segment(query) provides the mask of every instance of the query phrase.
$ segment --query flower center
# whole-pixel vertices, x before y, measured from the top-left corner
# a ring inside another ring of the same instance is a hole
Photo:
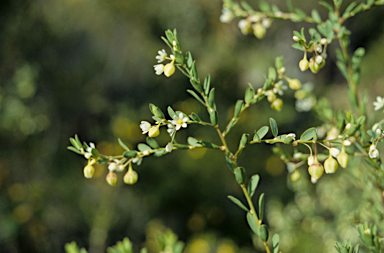
[[[184,123],[182,119],[181,118],[176,121],[176,122],[178,125],[182,125]]]

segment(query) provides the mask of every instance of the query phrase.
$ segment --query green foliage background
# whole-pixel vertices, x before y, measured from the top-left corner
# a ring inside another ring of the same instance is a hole
[[[117,143],[118,136],[132,147],[146,138],[140,131],[139,122],[152,117],[147,105],[152,102],[164,110],[168,105],[188,113],[203,110],[185,91],[190,84],[179,72],[170,78],[155,75],[153,68],[157,51],[166,47],[160,39],[166,29],[176,28],[184,48],[192,52],[197,61],[200,75],[211,74],[211,82],[216,88],[216,100],[222,115],[241,97],[249,82],[260,88],[264,81],[264,74],[277,56],[284,55],[288,73],[304,82],[312,82],[315,86],[315,93],[329,98],[334,110],[349,109],[345,92],[347,85],[335,66],[335,56],[329,53],[326,67],[315,76],[308,72],[301,73],[297,65],[302,55],[292,47],[292,30],[300,30],[303,24],[275,20],[262,41],[241,34],[235,20],[228,25],[220,22],[222,2],[218,0],[151,0],[145,1],[123,0],[59,0],[53,1],[33,0],[0,2],[0,247],[3,252],[63,252],[65,243],[73,241],[92,252],[103,252],[106,247],[128,236],[138,248],[145,245],[153,252],[153,232],[169,227],[187,244],[186,252],[254,252],[251,235],[242,212],[225,197],[230,194],[241,198],[241,193],[219,152],[209,150],[177,151],[161,158],[147,158],[137,169],[140,179],[135,186],[127,186],[119,182],[115,189],[105,183],[106,168],[100,165],[93,180],[86,180],[81,173],[86,161],[66,150],[69,137],[78,134],[83,141],[98,143],[98,149],[104,153],[119,154],[121,150]],[[306,177],[295,185],[288,182],[285,166],[272,152],[272,146],[261,144],[245,149],[240,161],[250,172],[260,174],[262,179],[257,194],[265,191],[267,204],[267,221],[273,232],[280,233],[281,249],[285,252],[331,252],[335,241],[351,238],[353,243],[358,243],[357,232],[352,224],[354,212],[362,208],[359,200],[363,195],[347,171],[340,169],[336,175],[324,177],[314,187]],[[370,87],[370,102],[378,95],[383,95],[384,19],[382,8],[375,8],[348,21],[347,26],[353,33],[351,39],[351,51],[363,45],[367,52],[362,64],[362,87]],[[266,101],[246,112],[239,125],[229,134],[234,148],[243,132],[250,133],[268,123],[269,116],[276,119],[282,132],[295,132],[299,134],[307,128],[321,123],[314,113],[297,113],[294,108],[293,92],[286,92],[283,111],[279,113],[272,110]],[[204,139],[216,138],[211,131],[191,126],[177,135],[181,143],[190,135]],[[317,8],[321,15],[326,15],[325,9],[317,5],[317,1],[291,1],[309,14],[311,8]],[[272,1],[284,10],[285,1]],[[257,6],[257,1],[250,1],[250,5]],[[228,119],[234,114],[229,109]],[[165,135],[158,140],[166,142]]]

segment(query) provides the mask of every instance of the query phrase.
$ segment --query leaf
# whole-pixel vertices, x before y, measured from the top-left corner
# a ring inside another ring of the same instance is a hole
[[[195,80],[199,80],[197,68],[196,63],[196,61],[193,61],[192,68],[192,72]],[[202,92],[202,90],[198,90],[200,92]],[[199,88],[201,89],[201,87]]]
[[[260,178],[261,177],[257,174],[256,174],[252,176],[249,181],[247,189],[248,193],[248,194],[251,198],[254,194],[257,188]]]
[[[339,69],[343,75],[345,79],[349,80],[349,76],[346,65],[342,62],[341,61],[337,61],[337,63],[336,63]]]
[[[189,92],[194,98],[195,96],[195,99],[199,101],[199,102],[205,106],[205,103],[193,90],[187,89],[188,94]]]
[[[230,195],[226,196],[234,203],[247,212],[249,212],[249,210],[241,201],[234,197]]]
[[[317,133],[317,129],[315,127],[311,127],[313,128],[310,128],[305,131],[304,132],[301,136],[300,139],[302,141],[308,141],[314,138],[314,137]]]
[[[204,92],[206,96],[208,95],[210,87],[210,75],[208,74],[205,79],[204,82],[204,87],[203,85],[204,89]]]
[[[275,69],[276,68],[270,67],[269,66],[268,73],[268,79],[270,79],[274,81],[275,81],[277,77],[277,73]]]
[[[240,141],[238,150],[239,149],[240,149],[246,145],[248,141],[249,134],[245,134],[245,132],[242,136],[241,140]]]
[[[325,7],[330,11],[328,12],[334,12],[334,10],[332,6],[328,3],[323,1],[319,1],[319,4]]]
[[[209,91],[208,100],[208,104],[210,108],[215,108],[215,104],[214,100],[215,94],[215,88],[212,88],[210,92]]]
[[[202,122],[202,120],[200,118],[196,113],[192,112],[192,113],[189,117],[193,120],[198,122]]]
[[[233,126],[235,126],[237,122],[238,122],[240,118],[237,118],[232,122],[231,123],[226,130],[226,132],[224,133],[228,134],[230,130],[231,130]]]
[[[176,114],[175,113],[173,109],[172,109],[169,105],[167,109],[169,116],[173,119],[175,119]]]
[[[259,7],[262,12],[270,12],[270,8],[267,2],[263,1],[262,0],[259,4]]]
[[[246,216],[248,224],[253,232],[257,235],[259,236],[260,232],[259,234],[259,229],[257,223],[255,219],[251,213],[250,214],[248,211]]]
[[[243,185],[245,181],[246,174],[245,173],[245,169],[242,167],[237,167],[235,170],[235,177],[238,184]]]
[[[210,120],[212,125],[216,126],[218,122],[217,123],[218,119],[218,115],[217,111],[214,111],[210,112]]]
[[[130,150],[123,142],[123,140],[122,142],[120,138],[118,138],[118,142],[121,147],[127,151],[131,151]]]
[[[344,12],[342,17],[345,18],[347,17],[352,10],[357,4],[356,2],[351,2],[347,7]]]
[[[281,57],[276,57],[275,61],[275,65],[276,69],[281,69],[283,66],[283,56],[279,56]]]
[[[269,233],[267,226],[264,224],[263,223],[260,227],[260,238],[263,242],[267,242],[268,241]]]
[[[194,89],[200,93],[202,93],[202,91],[203,91],[201,86],[200,85],[198,81],[195,81],[199,79],[196,79],[192,78],[191,77],[190,82]]]
[[[165,33],[165,34],[167,38],[170,43],[173,43],[174,39],[175,41],[172,31],[168,29]]]
[[[272,243],[273,253],[278,253],[279,251],[279,235],[277,234],[275,234],[272,239]]]
[[[198,142],[202,144],[201,145],[208,148],[219,149],[220,149],[220,146],[210,142],[206,141],[200,141]]]
[[[298,43],[296,43],[292,45],[292,47],[301,51],[305,51],[305,48],[301,45]]]
[[[155,157],[159,157],[164,155],[168,153],[166,150],[157,150],[159,151],[155,151],[154,154]]]
[[[155,139],[151,137],[147,137],[147,138],[146,140],[150,147],[153,147],[151,148],[155,149],[159,148],[159,145]]]
[[[186,60],[187,68],[190,70],[192,68],[193,60],[191,53],[189,52],[190,51],[186,52],[186,58],[185,56]]]
[[[276,121],[272,118],[269,119],[272,133],[275,138],[278,134],[278,129]]]
[[[320,16],[317,10],[315,9],[313,9],[311,13],[312,19],[313,19],[315,23],[321,23],[322,21]]]
[[[232,162],[232,161],[229,157],[227,153],[225,153],[225,156],[226,162],[230,170],[234,173],[234,168]]]
[[[242,109],[244,104],[243,101],[244,100],[237,100],[235,107],[234,117],[237,118],[240,113]]]
[[[255,94],[255,90],[254,92],[253,88],[248,88],[245,93],[245,97],[244,99],[245,103],[250,104]]]
[[[126,158],[132,158],[137,156],[137,151],[133,150],[129,151],[124,152],[123,156]]]
[[[263,139],[268,132],[269,130],[268,126],[265,126],[261,127],[257,132],[257,136],[261,139],[259,140]]]
[[[247,3],[247,2],[243,1],[240,3],[241,5],[244,9],[244,10],[249,11],[253,11],[252,7]]]
[[[138,150],[142,152],[146,151],[147,150],[152,150],[150,149],[152,148],[147,145],[143,143],[139,143],[137,146]]]
[[[259,220],[263,220],[264,204],[264,193],[262,193],[259,198]]]
[[[199,140],[195,139],[195,138],[190,136],[190,137],[187,138],[187,143],[191,146],[198,147],[202,147],[201,142],[200,144]]]
[[[80,155],[83,155],[79,150],[71,146],[68,146],[67,149],[76,153]]]

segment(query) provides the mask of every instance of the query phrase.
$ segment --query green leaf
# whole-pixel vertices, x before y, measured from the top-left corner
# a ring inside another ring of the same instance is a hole
[[[273,253],[278,253],[279,251],[279,236],[280,235],[276,234],[272,237],[272,245]]]
[[[300,9],[296,8],[294,11],[294,13],[296,13],[300,19],[300,20],[304,20],[307,16],[307,14],[303,11]]]
[[[278,127],[276,121],[272,118],[269,119],[272,133],[275,138],[278,134]]]
[[[252,176],[249,181],[247,189],[248,193],[248,194],[251,198],[254,194],[257,188],[260,178],[261,177],[257,174],[256,174]]]
[[[248,141],[249,134],[245,134],[245,132],[242,136],[241,140],[240,141],[238,150],[239,149],[243,148],[247,143]]]
[[[205,106],[205,103],[193,90],[187,89],[188,94],[189,92],[194,98],[195,96],[196,101],[197,100]]]
[[[347,17],[352,10],[357,4],[356,2],[351,2],[347,7],[344,12],[342,17],[345,18]]]
[[[269,66],[268,73],[268,79],[270,79],[274,81],[275,81],[277,77],[277,73],[275,69],[276,68],[270,67]]]
[[[204,94],[207,96],[209,92],[210,86],[210,75],[208,74],[205,79],[204,82]]]
[[[101,158],[97,160],[97,164],[108,164],[109,163],[109,159],[107,158]]]
[[[118,137],[118,142],[119,144],[124,150],[129,151],[131,150],[123,143],[123,141],[119,138]]]
[[[228,196],[227,196],[231,201],[247,212],[249,212],[249,210],[241,201],[234,197],[230,195]]]
[[[202,91],[203,91],[201,86],[200,85],[198,81],[195,81],[199,79],[196,79],[192,78],[191,77],[190,82],[194,89],[200,93],[202,93]]]
[[[166,150],[159,150],[154,152],[154,156],[159,157],[164,155],[168,153]],[[175,144],[174,146],[176,147]]]
[[[165,33],[166,36],[169,42],[172,44],[175,39],[174,38],[172,31],[168,29]]]
[[[301,45],[298,43],[296,43],[291,46],[296,49],[301,51],[305,51],[305,48]]]
[[[184,63],[184,58],[182,54],[181,55],[180,51],[177,50],[173,52],[177,63],[181,65],[185,64]]]
[[[91,151],[91,153],[94,158],[98,158],[100,156],[98,151],[96,149],[92,148]]]
[[[276,69],[281,69],[283,66],[283,56],[279,56],[281,57],[276,57],[275,61],[275,65]]]
[[[259,7],[262,12],[270,12],[270,8],[267,2],[263,1],[262,0],[259,4]]]
[[[173,109],[172,109],[169,105],[167,109],[169,116],[173,119],[175,119],[176,114],[175,113]]]
[[[211,111],[210,114],[210,120],[212,125],[216,126],[218,122],[218,115],[217,111]]]
[[[311,13],[312,18],[315,23],[321,23],[322,21],[320,16],[317,10],[315,9],[313,9]]]
[[[71,146],[68,146],[67,149],[76,153],[80,155],[83,155],[79,150]]]
[[[246,216],[248,224],[253,232],[257,235],[259,236],[260,232],[256,221],[251,213],[247,212],[247,215]]]
[[[264,126],[260,128],[257,132],[258,137],[261,139],[259,140],[263,139],[268,132],[269,130],[268,126]]]
[[[174,142],[173,146],[179,149],[189,149],[189,146],[187,145],[175,143]]]
[[[193,59],[191,53],[188,51],[186,54],[186,61],[187,67],[190,71],[191,70],[193,63]]]
[[[129,151],[124,152],[123,156],[126,158],[132,158],[137,156],[137,151],[133,150]]]
[[[158,118],[164,119],[165,117],[162,111],[157,107],[156,106],[155,115],[155,116],[160,117]]]
[[[346,80],[349,80],[349,76],[346,65],[342,62],[341,61],[337,61],[337,63],[336,63],[339,69],[343,75]]]
[[[201,141],[203,140],[199,141],[200,144],[201,142],[201,145],[208,148],[219,149],[220,149],[220,146],[213,143],[206,141]]]
[[[197,122],[202,122],[202,121],[198,115],[195,113],[193,111],[189,117],[193,120]]]
[[[238,184],[242,185],[244,184],[246,175],[245,170],[243,167],[237,167],[235,170],[235,176],[236,180],[238,183]]]
[[[201,142],[200,144],[199,140],[195,139],[195,138],[190,136],[190,137],[187,138],[187,143],[191,146],[198,147],[202,147]]]
[[[263,220],[264,204],[264,193],[262,193],[259,198],[259,220]]]
[[[230,133],[229,132],[233,127],[234,126],[235,126],[237,122],[238,122],[240,118],[237,118],[232,122],[231,123],[226,130],[226,134]]]
[[[252,7],[246,2],[245,1],[241,1],[240,5],[241,3],[241,6],[245,9],[243,10],[249,11],[253,11]]]
[[[260,227],[260,238],[263,242],[267,242],[268,241],[269,233],[267,226],[264,224],[263,223]]]
[[[234,117],[237,118],[240,113],[242,109],[244,104],[243,101],[244,100],[237,100],[235,108]]]
[[[253,88],[248,88],[245,93],[245,100],[244,98],[245,103],[249,104],[251,103],[253,98],[255,94],[255,92]]]
[[[145,248],[142,248],[140,251],[140,253],[147,253],[149,251]]]
[[[317,133],[317,129],[315,127],[311,127],[313,128],[310,128],[305,131],[304,132],[301,136],[300,139],[302,141],[308,141],[314,138],[314,137]]]
[[[192,68],[192,72],[195,80],[199,80],[198,72],[197,70],[196,61],[193,61]],[[197,90],[200,92],[202,92],[202,89],[201,91]]]
[[[325,7],[330,11],[328,12],[334,12],[334,10],[332,6],[328,3],[323,1],[319,1],[319,4]]]
[[[155,139],[151,137],[147,137],[146,142],[147,140],[148,145],[154,149],[160,148],[159,147],[159,145]]]
[[[138,150],[142,152],[149,150],[152,150],[150,149],[152,148],[147,145],[143,143],[139,143],[137,146]]]
[[[215,108],[215,104],[214,100],[215,96],[215,88],[212,88],[210,92],[209,91],[208,100],[208,104],[210,108]]]
[[[226,162],[230,170],[234,173],[234,169],[232,161],[226,152],[225,155]]]

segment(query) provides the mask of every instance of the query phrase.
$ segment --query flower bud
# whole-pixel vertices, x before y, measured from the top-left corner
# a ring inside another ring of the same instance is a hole
[[[173,147],[173,143],[170,142],[166,145],[165,150],[169,153],[172,151]]]
[[[93,175],[95,171],[94,167],[91,165],[89,164],[85,166],[83,171],[85,179],[86,178],[92,178]]]
[[[297,36],[293,36],[293,40],[298,42],[299,40],[300,42],[300,38]]]
[[[174,61],[172,61],[172,62],[165,65],[164,68],[164,74],[166,77],[170,77],[173,73],[174,75],[175,70]]]
[[[124,183],[132,185],[136,183],[138,180],[138,176],[137,172],[133,170],[131,166],[130,167],[127,172],[124,176],[123,181],[124,179]]]
[[[243,34],[243,35],[247,35],[251,30],[251,22],[245,19],[243,19],[238,22],[238,26]]]
[[[296,170],[294,172],[290,174],[290,180],[293,182],[298,182],[296,181],[300,180],[301,176],[300,172]]]
[[[308,167],[308,171],[312,178],[319,179],[322,175],[324,171],[323,167],[318,161],[316,156],[314,159],[314,162]]]
[[[324,169],[327,174],[333,173],[337,170],[338,166],[338,165],[337,161],[333,158],[331,154],[330,154],[328,158],[325,160],[324,165]]]
[[[264,26],[259,22],[255,23],[252,27],[253,28],[253,32],[256,38],[261,39],[265,36],[266,32],[266,30]]]
[[[271,108],[277,111],[281,111],[282,107],[283,107],[283,103],[282,99],[279,98],[279,99],[274,100],[271,105]]]
[[[267,100],[271,103],[276,99],[276,95],[275,94],[272,90],[269,90],[265,92],[266,97],[267,95]]]
[[[115,186],[116,185],[118,180],[117,175],[113,172],[111,171],[107,174],[106,179],[107,183],[112,186]]]
[[[112,162],[108,165],[108,169],[111,171],[115,171],[117,169],[117,165],[116,162]]]
[[[307,70],[309,66],[309,62],[306,57],[305,55],[304,57],[299,63],[299,67],[301,71],[303,71]]]
[[[309,62],[309,67],[312,73],[316,74],[320,69],[320,67],[318,63],[317,64],[313,58],[311,58]]]
[[[156,126],[152,126],[149,130],[148,135],[150,137],[157,137],[159,134],[159,125],[154,125]]]
[[[343,148],[341,153],[337,156],[337,160],[342,168],[346,168],[348,164],[349,158],[348,154],[344,151],[344,148]]]
[[[293,90],[299,90],[301,87],[301,82],[297,79],[288,79],[289,87]]]

